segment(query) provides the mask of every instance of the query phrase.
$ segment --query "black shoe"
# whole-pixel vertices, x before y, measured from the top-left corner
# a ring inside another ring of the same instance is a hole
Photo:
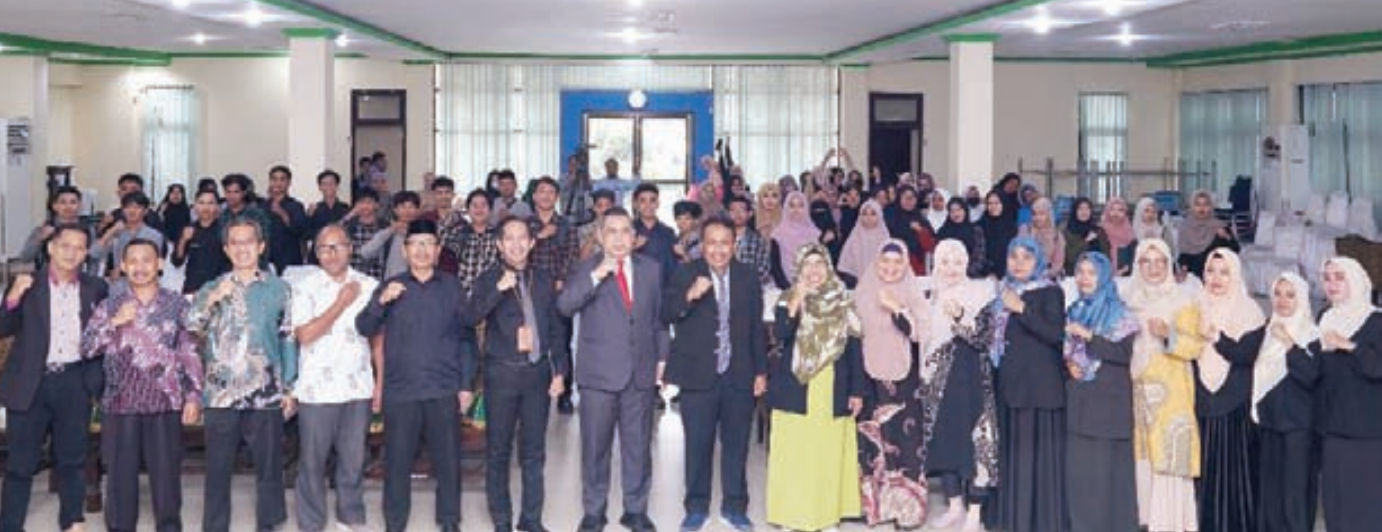
[[[521,532],[551,532],[547,529],[539,522],[535,523],[519,523],[515,530]]]
[[[582,518],[577,532],[601,532],[604,528],[607,522],[604,516],[587,515]]]
[[[574,405],[569,397],[562,397],[558,402],[557,408],[559,413],[565,415],[570,415],[574,413]]]
[[[625,513],[620,520],[620,524],[633,532],[657,532],[654,523],[650,520],[646,514],[640,513],[636,514],[632,513]]]
[[[513,528],[506,524],[501,523],[494,525],[494,532],[512,532]]]
[[[440,525],[440,532],[460,532],[459,524],[454,523]]]

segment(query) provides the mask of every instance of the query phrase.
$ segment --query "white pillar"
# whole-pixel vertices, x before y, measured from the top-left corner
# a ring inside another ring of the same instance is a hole
[[[1294,61],[1288,60],[1279,60],[1270,63],[1270,81],[1268,91],[1269,106],[1267,123],[1273,125],[1288,125],[1297,123],[1295,72]]]
[[[315,175],[327,167],[333,128],[334,46],[335,30],[312,28],[307,29],[288,29],[284,32],[289,38],[289,76],[290,94],[288,124],[288,165],[295,173],[289,194],[309,204],[317,198]],[[349,176],[351,168],[335,170]]]
[[[951,190],[962,194],[971,184],[986,192],[993,180],[994,126],[994,44],[999,37],[995,34],[958,34],[945,37],[950,46],[949,63],[950,100],[949,115],[950,147],[948,172],[940,180],[951,186]]]

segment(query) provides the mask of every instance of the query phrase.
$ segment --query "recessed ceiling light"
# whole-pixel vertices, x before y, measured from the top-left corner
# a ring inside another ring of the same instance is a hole
[[[1131,32],[1130,23],[1124,22],[1121,27],[1120,33],[1118,36],[1118,40],[1121,45],[1125,47],[1130,47],[1136,39],[1135,35]]]
[[[188,7],[190,3],[189,0],[169,0],[173,8],[179,9],[183,9]]]
[[[631,27],[625,27],[618,35],[625,43],[632,44],[647,36],[639,32],[637,28]]]
[[[192,40],[196,45],[201,46],[206,44],[208,38],[204,33],[198,32],[192,36]]]
[[[335,42],[336,46],[342,48],[348,47],[351,41],[346,34],[342,33],[336,37]]]
[[[1053,23],[1050,17],[1043,11],[1037,14],[1037,16],[1027,22],[1028,24],[1035,33],[1042,35],[1049,33],[1052,27]]]
[[[1124,3],[1123,0],[1105,0],[1103,7],[1103,12],[1109,16],[1118,16],[1122,11],[1124,7]]]
[[[629,6],[633,8],[638,8],[643,6],[643,0],[627,0]]]
[[[251,3],[250,7],[243,15],[246,24],[252,27],[256,27],[262,24],[265,17],[263,12],[259,8],[257,4]]]

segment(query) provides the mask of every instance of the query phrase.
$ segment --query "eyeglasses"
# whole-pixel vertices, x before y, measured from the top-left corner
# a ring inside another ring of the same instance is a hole
[[[332,244],[321,244],[316,246],[317,249],[331,253],[343,252],[349,248],[349,244],[341,243],[334,243]]]

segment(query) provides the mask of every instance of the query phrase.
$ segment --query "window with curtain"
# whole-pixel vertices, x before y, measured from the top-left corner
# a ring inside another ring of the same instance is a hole
[[[1207,169],[1212,166],[1215,170],[1209,182],[1195,184],[1192,188],[1209,188],[1222,198],[1237,175],[1256,175],[1258,166],[1259,137],[1266,117],[1266,89],[1245,90],[1183,93],[1180,100],[1180,158],[1191,168],[1201,167]]]
[[[546,65],[446,64],[438,67],[437,121],[437,170],[454,178],[462,188],[481,186],[489,170],[508,166],[521,176],[558,175],[564,168],[560,143],[561,93],[568,90],[628,90],[639,88],[649,92],[712,91],[715,99],[714,130],[719,137],[729,136],[737,163],[743,166],[751,182],[761,182],[810,167],[838,140],[838,77],[836,68],[817,66],[694,66],[627,63],[614,65]]]
[[[156,202],[161,199],[169,184],[182,184],[186,187],[194,178],[197,166],[197,143],[199,115],[196,92],[192,86],[147,86],[142,91],[142,172],[147,181],[146,190]]]
[[[1079,160],[1085,163],[1096,163],[1100,169],[1106,168],[1109,163],[1123,163],[1127,161],[1127,149],[1128,127],[1127,115],[1128,97],[1127,93],[1079,93]],[[1095,182],[1095,190],[1091,192],[1095,198],[1107,198],[1111,193],[1109,180],[1100,179]]]
[[[1315,192],[1326,194],[1339,190],[1346,191],[1353,197],[1367,197],[1374,202],[1374,217],[1382,213],[1382,82],[1366,83],[1304,85],[1300,92],[1300,106],[1302,122],[1310,128],[1311,185]]]

